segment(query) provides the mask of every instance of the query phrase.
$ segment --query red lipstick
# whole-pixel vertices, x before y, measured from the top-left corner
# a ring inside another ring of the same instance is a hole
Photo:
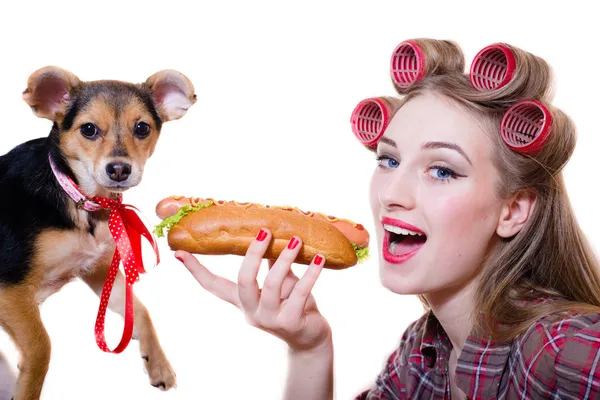
[[[382,252],[384,260],[392,264],[400,264],[406,262],[416,254],[423,246],[426,240],[416,245],[412,244],[412,250],[409,246],[409,251],[402,254],[394,254],[390,251],[390,247],[392,235],[392,232],[384,230],[384,236]],[[387,217],[383,217],[381,221],[383,225],[389,225],[419,233],[426,237],[424,232],[414,226],[403,221],[394,219]],[[401,241],[393,246],[403,246]]]

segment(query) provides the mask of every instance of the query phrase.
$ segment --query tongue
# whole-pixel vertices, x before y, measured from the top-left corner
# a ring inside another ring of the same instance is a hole
[[[411,252],[422,246],[426,240],[425,236],[404,236],[400,241],[392,243],[390,246],[390,252],[394,255],[403,255]]]

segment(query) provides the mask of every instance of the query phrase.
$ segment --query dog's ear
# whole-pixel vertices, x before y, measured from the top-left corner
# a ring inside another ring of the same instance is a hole
[[[35,115],[55,121],[61,120],[64,116],[65,111],[70,98],[70,92],[81,84],[80,80],[75,75],[70,72],[60,68],[52,66],[47,66],[36,71],[29,77],[27,88],[23,93],[23,99],[32,109]]]
[[[160,116],[163,121],[175,120],[183,117],[189,108],[195,103],[197,99],[192,82],[186,76],[175,70],[163,70],[154,74],[146,80],[145,85],[151,89],[154,101]]]

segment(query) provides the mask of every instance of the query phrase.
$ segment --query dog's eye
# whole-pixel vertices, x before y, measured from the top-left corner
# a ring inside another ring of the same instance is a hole
[[[134,130],[134,135],[138,137],[139,138],[146,138],[150,133],[150,126],[147,124],[143,122],[138,122]]]
[[[97,128],[94,124],[90,123],[86,123],[81,126],[80,129],[81,134],[87,138],[92,138],[96,136],[98,132]]]

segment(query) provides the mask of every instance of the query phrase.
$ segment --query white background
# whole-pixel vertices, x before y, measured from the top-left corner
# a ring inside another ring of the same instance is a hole
[[[153,2],[102,1],[96,3],[56,1],[3,3],[0,10],[0,113],[1,117],[0,150],[2,154],[21,142],[48,134],[52,123],[35,117],[20,97],[30,73],[41,67],[53,64],[72,71],[83,80],[112,79],[141,82],[158,70],[172,68],[185,73],[195,85],[198,101],[183,119],[165,124],[154,156],[149,160],[142,184],[125,195],[125,200],[141,209],[152,225],[158,222],[153,209],[161,198],[176,194],[280,205],[289,204],[362,222],[374,234],[368,199],[368,183],[376,161],[353,138],[348,121],[353,107],[366,96],[395,95],[388,73],[389,58],[396,44],[405,39],[420,37],[457,40],[465,52],[467,69],[476,52],[490,43],[503,40],[543,57],[553,66],[556,76],[555,104],[573,117],[579,129],[579,142],[565,173],[572,202],[583,229],[597,249],[600,235],[597,193],[599,135],[598,104],[599,29],[595,12],[578,2],[518,1],[489,2],[443,1],[435,2],[373,1],[335,3],[326,1],[282,2],[251,1]],[[105,354],[97,348],[92,334],[99,300],[82,282],[73,282],[46,301],[40,310],[52,341],[52,360],[41,399],[280,399],[286,375],[286,347],[277,339],[248,325],[238,310],[203,290],[160,240],[162,263],[144,277],[134,289],[149,309],[165,351],[178,375],[178,390],[162,393],[148,384],[135,341],[120,355]],[[367,263],[345,271],[324,271],[314,290],[319,307],[334,329],[336,398],[349,399],[372,382],[408,324],[422,313],[417,298],[397,296],[380,287],[376,256]],[[209,268],[235,280],[241,257],[200,257]],[[121,333],[122,321],[112,316],[106,321],[110,348],[114,348]],[[0,331],[0,348],[15,369],[18,353],[6,335]],[[297,273],[303,273],[303,266],[293,266]]]

